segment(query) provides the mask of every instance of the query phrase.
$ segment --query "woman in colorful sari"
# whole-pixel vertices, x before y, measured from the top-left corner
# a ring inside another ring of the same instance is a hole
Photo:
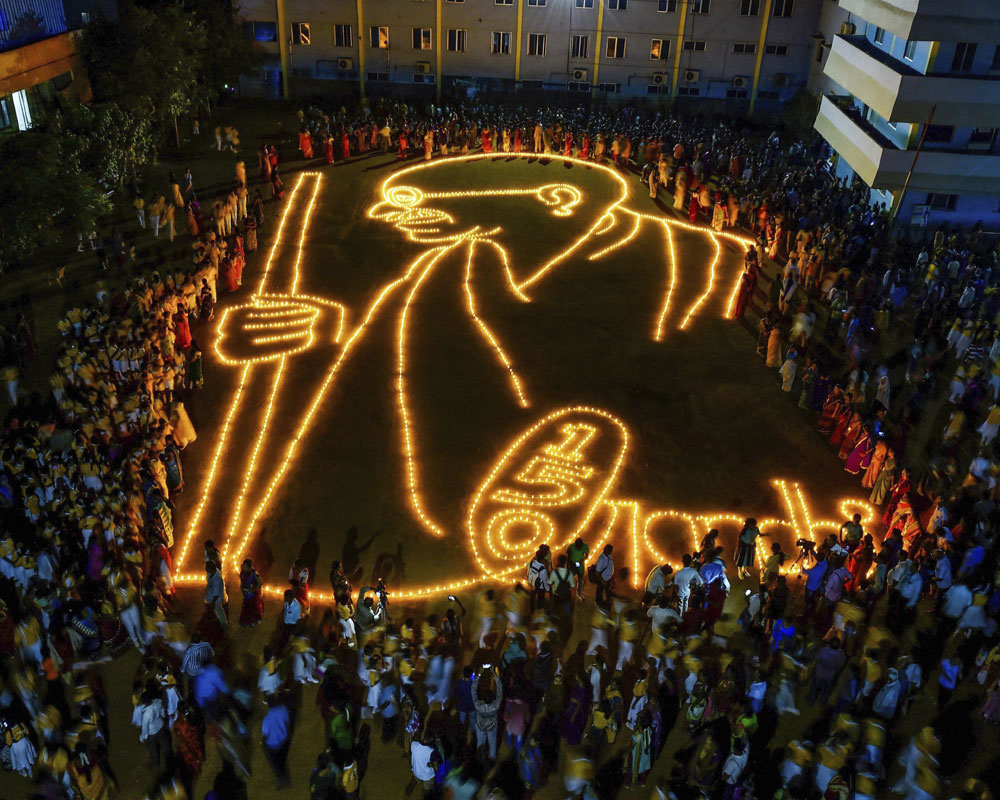
[[[246,252],[251,253],[255,252],[258,246],[257,241],[257,223],[253,216],[248,216],[246,220]]]
[[[644,710],[640,715],[637,728],[632,734],[632,746],[628,756],[628,767],[625,777],[625,787],[630,787],[637,782],[640,786],[644,786],[652,765],[652,739],[650,723],[650,714],[648,710]]]
[[[871,434],[866,428],[862,426],[860,435],[858,437],[855,445],[846,460],[845,466],[845,470],[852,474],[856,475],[863,470],[866,470],[871,461],[873,453],[873,446]]]
[[[263,615],[262,596],[262,590],[263,584],[258,572],[253,566],[252,561],[248,558],[243,561],[240,572],[240,585],[242,596],[242,605],[239,619],[239,623],[242,627],[249,628],[253,627],[260,623]]]

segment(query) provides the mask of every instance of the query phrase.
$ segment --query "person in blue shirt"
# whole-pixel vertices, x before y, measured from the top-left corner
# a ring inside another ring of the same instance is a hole
[[[196,702],[209,718],[215,718],[220,698],[228,694],[229,690],[223,674],[220,668],[212,662],[206,662],[200,672],[192,679],[192,688]]]
[[[288,709],[278,698],[272,697],[265,700],[268,709],[262,721],[261,727],[263,750],[275,774],[278,787],[285,787],[291,784],[287,770],[287,759],[290,746],[290,717]]]
[[[822,588],[828,567],[828,563],[825,550],[821,550],[819,554],[817,563],[810,567],[804,570],[806,575],[805,594],[805,614],[807,617],[812,615],[820,592]]]
[[[469,717],[475,710],[472,694],[473,676],[473,669],[469,666],[463,667],[463,676],[456,684],[454,690],[457,710],[463,725],[467,725]]]

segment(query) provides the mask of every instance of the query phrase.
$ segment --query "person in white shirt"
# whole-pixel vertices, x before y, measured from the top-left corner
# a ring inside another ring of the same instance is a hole
[[[674,569],[668,564],[663,564],[654,567],[648,575],[645,582],[645,593],[644,602],[652,602],[659,598],[665,591],[672,573]]]
[[[165,768],[171,753],[171,742],[170,733],[166,723],[166,711],[155,681],[151,678],[147,683],[141,698],[140,725],[140,741],[145,742],[149,751],[151,768],[158,773],[161,769]]]
[[[683,567],[674,575],[673,583],[677,590],[678,604],[679,613],[682,615],[686,612],[691,593],[691,587],[701,585],[703,582],[697,569],[692,566],[692,558],[690,554],[684,554],[683,559]]]
[[[666,597],[660,596],[657,602],[647,610],[647,615],[651,621],[652,626],[656,629],[661,629],[669,620],[681,621],[681,615],[669,606]]]
[[[595,565],[597,575],[599,579],[596,590],[596,597],[595,601],[598,605],[607,606],[607,598],[611,587],[611,583],[614,573],[613,546],[608,543],[604,548]]]
[[[416,783],[420,783],[426,792],[432,787],[436,770],[434,765],[435,755],[435,749],[414,737],[410,748],[412,773],[413,773],[412,787],[404,793],[409,796]]]
[[[953,584],[944,595],[944,600],[941,607],[941,614],[946,618],[952,621],[957,621],[972,603],[973,595],[971,590],[966,583],[960,581]]]

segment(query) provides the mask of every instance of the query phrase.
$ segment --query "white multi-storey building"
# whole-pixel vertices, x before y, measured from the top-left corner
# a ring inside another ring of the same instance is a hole
[[[458,84],[501,88],[554,89],[628,96],[696,97],[732,100],[737,107],[778,105],[806,85],[816,48],[816,34],[821,0],[332,0],[240,0],[240,11],[249,32],[270,53],[259,88],[278,88],[280,36],[288,36],[291,74],[297,77],[357,81],[361,91],[382,91],[390,84],[431,84],[439,91]]]
[[[1000,143],[996,142],[1000,119],[1000,2],[989,0],[840,0],[837,15],[825,9],[824,17],[840,28],[830,35],[822,78],[812,84],[824,91],[815,127],[837,153],[836,173],[845,176],[856,174],[895,210],[899,222],[933,226],[982,222],[987,230],[1000,230]]]

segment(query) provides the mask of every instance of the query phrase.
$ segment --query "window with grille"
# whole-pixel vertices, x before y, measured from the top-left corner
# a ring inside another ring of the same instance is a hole
[[[467,48],[467,37],[468,31],[465,29],[449,29],[447,36],[447,49],[452,52],[465,52]]]
[[[432,32],[430,28],[412,28],[412,45],[413,49],[422,50],[432,50]]]
[[[547,38],[547,34],[535,33],[528,33],[527,55],[532,56],[544,56],[546,52]]]
[[[573,35],[571,41],[571,57],[577,59],[587,59],[589,56],[589,35]]]
[[[493,31],[491,37],[491,54],[510,54],[511,50],[511,32]]]
[[[625,57],[626,40],[625,37],[609,36],[606,41],[606,57],[611,58],[620,59]]]
[[[353,29],[351,25],[347,24],[334,24],[334,46],[339,47],[353,47]]]

